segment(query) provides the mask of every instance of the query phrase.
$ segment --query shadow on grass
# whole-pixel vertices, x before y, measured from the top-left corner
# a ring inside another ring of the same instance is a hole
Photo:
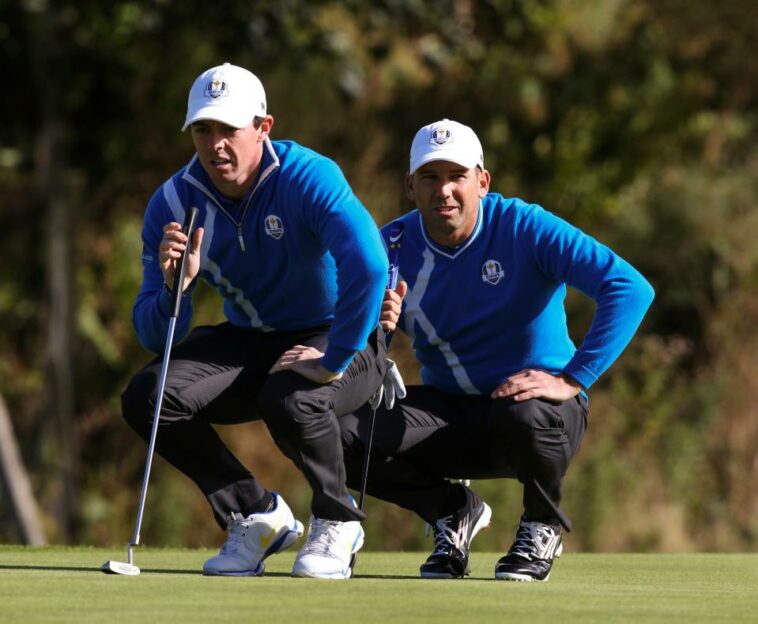
[[[0,570],[29,570],[63,572],[92,572],[103,573],[100,567],[78,566],[34,565],[0,564]],[[373,580],[394,580],[430,582],[430,579],[426,579],[413,575],[383,574],[359,574],[351,577],[356,580],[368,579]],[[141,568],[141,574],[161,574],[202,575],[201,570],[173,569]],[[291,574],[287,572],[266,572],[265,577],[286,578],[291,578]],[[487,581],[495,581],[495,578],[474,578],[470,580]],[[117,574],[107,576],[122,576]],[[241,577],[228,577],[232,579]]]
[[[20,565],[0,564],[0,570],[31,570],[46,571],[75,572],[98,572],[103,573],[100,567],[78,566],[34,565]],[[141,573],[174,574],[184,574],[199,575],[202,573],[196,570],[176,569],[161,569],[141,568]],[[108,576],[122,576],[116,574]]]
[[[403,575],[381,574],[357,574],[351,578],[358,580],[365,579],[396,580],[415,581],[432,584],[439,582],[454,581],[460,581],[465,579],[435,579],[425,578],[415,575]],[[498,580],[494,578],[472,577],[465,577],[470,581],[490,581],[494,582]]]

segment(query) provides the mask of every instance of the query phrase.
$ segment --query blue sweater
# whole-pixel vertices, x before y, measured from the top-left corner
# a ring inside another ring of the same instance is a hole
[[[369,333],[376,327],[386,281],[387,261],[376,225],[349,186],[335,162],[291,141],[266,141],[258,178],[243,202],[234,202],[217,193],[196,156],[157,190],[148,203],[143,226],[143,283],[133,308],[133,322],[142,345],[156,353],[163,351],[170,312],[170,296],[164,287],[159,264],[158,250],[164,225],[172,221],[182,223],[188,206],[199,207],[198,225],[205,229],[201,252],[200,276],[214,287],[224,301],[224,314],[232,324],[260,331],[295,330],[331,323],[323,365],[334,372],[344,370],[357,352],[365,347]],[[192,313],[190,292],[195,283],[184,294],[176,328],[177,340],[187,333]]]
[[[400,277],[409,283],[409,292],[404,301],[399,327],[412,338],[423,382],[450,393],[489,394],[510,375],[528,368],[568,374],[587,389],[615,361],[632,337],[654,297],[652,286],[629,264],[604,245],[538,206],[490,192],[481,202],[476,228],[466,242],[451,250],[434,243],[425,232],[417,209],[396,220],[404,224],[398,255]],[[578,349],[569,337],[564,306],[567,284],[595,300],[597,308],[592,325]],[[381,230],[387,244],[392,223]]]

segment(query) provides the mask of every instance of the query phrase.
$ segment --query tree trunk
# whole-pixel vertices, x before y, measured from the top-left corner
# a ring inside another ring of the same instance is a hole
[[[0,394],[0,479],[9,498],[11,511],[15,520],[24,543],[31,545],[45,545],[47,541],[43,530],[38,508],[32,489],[31,484],[22,460],[16,441],[10,416],[2,396]]]
[[[73,319],[73,289],[71,253],[71,218],[69,202],[69,190],[64,182],[65,162],[64,136],[59,79],[60,73],[57,63],[60,59],[55,13],[44,1],[33,18],[32,57],[35,81],[40,95],[40,123],[36,139],[35,158],[37,177],[37,190],[41,212],[46,215],[47,278],[49,298],[48,335],[48,389],[50,397],[48,412],[52,427],[48,430],[56,440],[50,447],[55,449],[55,456],[50,458],[54,467],[54,512],[64,540],[69,541],[75,535],[78,504],[77,469],[78,450],[74,424],[74,391],[72,347]]]

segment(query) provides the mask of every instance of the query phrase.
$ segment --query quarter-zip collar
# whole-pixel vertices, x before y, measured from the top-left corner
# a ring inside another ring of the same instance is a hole
[[[238,238],[241,250],[245,252],[245,247],[243,235],[243,226],[246,215],[256,192],[271,176],[280,165],[279,159],[269,138],[265,137],[261,162],[256,181],[240,204],[242,208],[239,220],[224,206],[229,200],[221,194],[210,181],[200,162],[197,154],[195,154],[184,170],[181,177],[188,183],[197,188],[213,202],[218,208],[237,228]]]

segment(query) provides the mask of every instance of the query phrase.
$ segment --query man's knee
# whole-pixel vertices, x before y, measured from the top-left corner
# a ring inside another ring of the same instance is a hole
[[[522,452],[538,451],[546,446],[566,445],[569,440],[564,427],[563,418],[557,406],[538,399],[533,399],[521,402],[507,401],[493,409],[491,424],[491,432],[494,438],[513,449],[518,449]]]
[[[156,387],[156,376],[151,371],[144,369],[132,378],[121,396],[122,415],[129,425],[139,432],[150,426],[151,412],[151,405],[155,403]]]
[[[521,430],[527,431],[539,426],[544,420],[539,399],[535,399],[519,402],[507,399],[497,399],[493,401],[491,412],[492,416],[493,424],[502,430],[514,432]]]
[[[508,463],[522,476],[547,472],[561,476],[565,471],[578,446],[578,440],[572,440],[571,435],[574,429],[566,426],[568,419],[581,418],[581,412],[570,403],[556,404],[541,400],[529,400],[518,403],[512,402],[508,405],[503,405],[492,414],[491,427],[491,452],[493,456],[507,458]]]
[[[310,424],[328,411],[328,406],[325,402],[324,398],[319,396],[318,389],[303,387],[309,383],[296,373],[288,372],[281,372],[270,376],[262,388],[257,398],[257,406],[267,424],[276,428],[290,424],[301,426]]]

